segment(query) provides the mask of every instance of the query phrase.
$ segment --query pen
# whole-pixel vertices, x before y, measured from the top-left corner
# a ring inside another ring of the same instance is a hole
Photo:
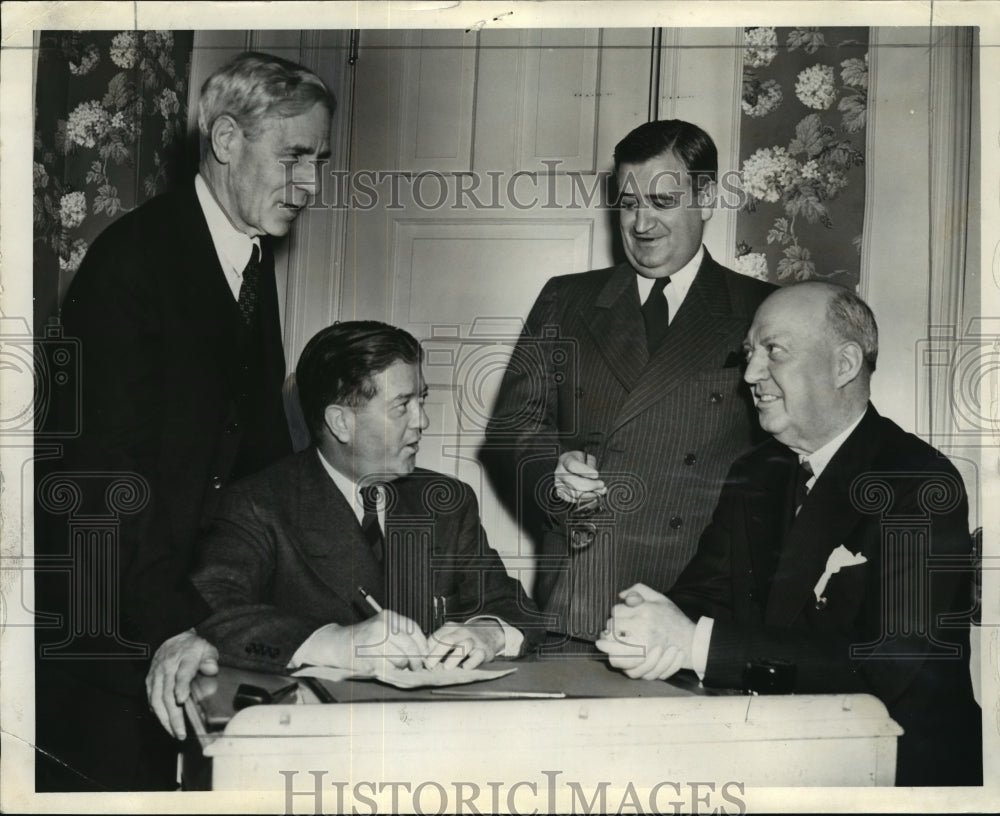
[[[431,694],[449,696],[476,698],[511,699],[523,698],[530,699],[561,699],[567,696],[564,692],[548,692],[485,690],[471,690],[444,688],[431,689]]]
[[[384,610],[380,605],[363,587],[359,586],[358,591],[363,598],[376,613],[380,613]]]

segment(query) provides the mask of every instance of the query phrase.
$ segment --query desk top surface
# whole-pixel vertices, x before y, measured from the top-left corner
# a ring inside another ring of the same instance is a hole
[[[522,693],[561,695],[570,698],[608,698],[683,697],[714,695],[714,691],[701,688],[693,673],[683,672],[668,681],[636,681],[613,669],[603,660],[559,655],[548,659],[491,663],[489,668],[517,667],[517,671],[498,679],[471,684],[436,688],[401,689],[372,680],[346,680],[337,682],[299,679],[297,692],[281,701],[287,703],[374,703],[398,701],[447,701],[466,700],[515,699]],[[235,714],[233,702],[240,684],[248,684],[273,693],[296,681],[286,675],[271,675],[224,667],[216,677],[199,676],[192,685],[192,696],[208,730],[215,730],[224,726]]]

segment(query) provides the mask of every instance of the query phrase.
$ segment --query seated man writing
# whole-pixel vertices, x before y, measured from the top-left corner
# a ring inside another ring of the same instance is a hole
[[[877,353],[877,328],[869,307],[849,290],[821,282],[806,282],[777,290],[760,305],[745,341],[746,373],[762,427],[774,437],[735,462],[696,554],[666,598],[640,583],[622,592],[598,646],[632,678],[665,679],[680,669],[694,669],[705,685],[754,691],[813,693],[866,692],[878,696],[905,733],[898,739],[896,785],[982,784],[981,713],[973,697],[969,671],[970,550],[967,495],[952,463],[931,447],[878,414],[868,399]]]
[[[213,611],[197,630],[218,647],[223,664],[276,673],[310,663],[371,672],[386,660],[397,668],[474,667],[500,657],[518,657],[538,642],[542,630],[524,626],[537,612],[518,582],[508,575],[497,553],[488,545],[471,487],[448,476],[414,467],[420,440],[428,421],[423,407],[426,391],[421,371],[422,349],[408,332],[375,321],[341,322],[323,330],[306,345],[295,372],[300,398],[315,446],[281,461],[230,489],[206,539],[194,583]]]

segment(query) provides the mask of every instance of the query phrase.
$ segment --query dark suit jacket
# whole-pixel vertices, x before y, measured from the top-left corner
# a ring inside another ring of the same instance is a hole
[[[93,653],[74,663],[79,670],[121,689],[145,694],[141,683],[149,660],[88,660],[102,652],[118,655],[155,650],[162,640],[198,623],[210,610],[188,581],[199,531],[219,500],[220,488],[234,477],[253,471],[291,452],[281,393],[285,373],[272,254],[265,244],[258,296],[256,331],[247,330],[225,278],[191,182],[178,191],[155,198],[112,224],[94,241],[68,291],[62,312],[65,334],[80,340],[81,403],[60,408],[80,412],[81,435],[67,444],[64,458],[52,467],[71,474],[84,491],[80,505],[71,511],[69,520],[89,512],[120,517],[112,560],[104,561],[96,547],[83,549],[73,570],[85,603],[101,598],[101,570],[117,568],[111,587],[117,595],[118,620],[104,623],[115,631],[103,637],[75,638],[71,650]],[[41,630],[41,635],[56,641],[68,636],[75,624],[65,603],[72,581],[64,572],[41,579],[40,611],[61,611],[67,616],[62,631]],[[122,473],[137,486],[132,499],[120,495],[118,507],[108,507],[107,483]],[[66,558],[69,533],[64,529],[37,542],[40,554]]]
[[[444,475],[421,469],[386,485],[388,497],[383,565],[375,557],[350,506],[325,470],[314,447],[286,459],[231,488],[204,543],[201,562],[192,580],[214,611],[197,631],[218,646],[224,664],[265,671],[283,671],[298,647],[318,628],[328,623],[354,624],[374,615],[357,590],[361,585],[385,607],[413,618],[427,634],[431,629],[432,595],[445,596],[448,619],[461,621],[478,614],[494,615],[524,632],[526,651],[541,639],[535,607],[488,543],[480,524],[476,499],[469,485]]]
[[[877,695],[906,733],[899,739],[897,784],[974,784],[981,773],[980,711],[973,698],[969,670],[969,613],[972,603],[967,499],[961,479],[950,462],[927,444],[882,417],[871,407],[819,477],[792,524],[792,485],[798,457],[772,439],[733,464],[711,524],[704,532],[697,553],[669,595],[692,619],[704,614],[715,618],[704,684],[741,688],[746,663],[762,658],[788,661],[795,667],[794,690],[801,693],[866,692]],[[813,593],[832,551],[841,546],[866,558],[868,563],[843,568],[831,577],[819,601]]]
[[[649,358],[634,269],[627,265],[550,279],[535,302],[503,380],[482,457],[498,487],[526,527],[542,534],[534,595],[542,609],[559,615],[551,629],[594,640],[603,628],[618,591],[639,580],[665,593],[694,552],[698,536],[707,524],[729,463],[752,446],[757,425],[743,380],[741,344],[758,304],[775,287],[737,274],[715,263],[707,254],[662,346]],[[540,501],[562,451],[584,448],[592,432],[603,433],[603,444],[595,450],[602,477],[609,486],[610,519],[588,549],[569,549],[564,506]]]

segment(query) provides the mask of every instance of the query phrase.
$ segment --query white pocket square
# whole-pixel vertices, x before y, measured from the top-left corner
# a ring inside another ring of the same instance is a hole
[[[825,569],[813,591],[818,602],[820,600],[832,575],[838,572],[845,567],[855,566],[867,563],[867,558],[859,553],[855,554],[848,550],[843,544],[832,551],[827,561]]]

